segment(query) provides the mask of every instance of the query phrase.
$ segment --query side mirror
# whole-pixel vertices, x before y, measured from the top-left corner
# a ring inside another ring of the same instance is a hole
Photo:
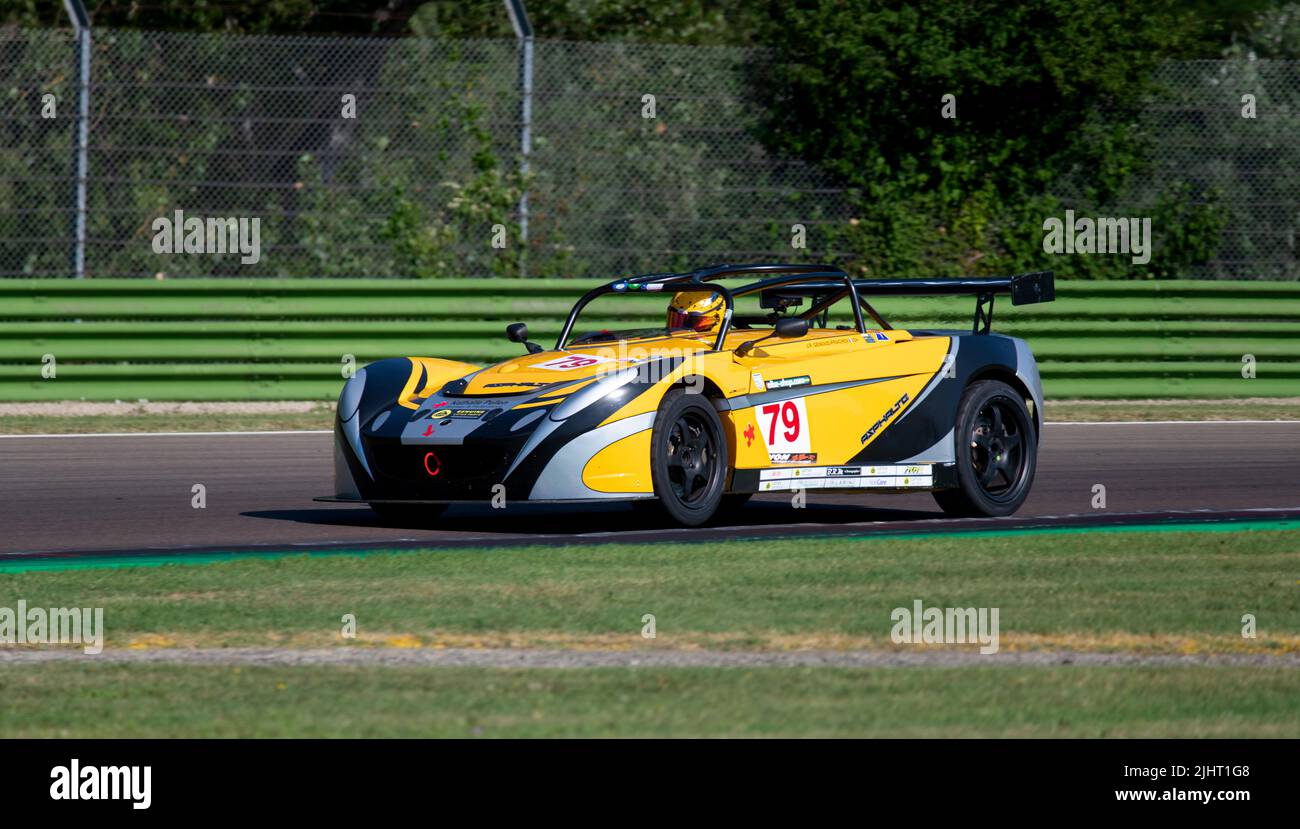
[[[788,317],[777,320],[774,331],[776,337],[783,339],[799,338],[806,335],[809,329],[809,321],[801,317]]]
[[[540,353],[543,349],[538,345],[528,341],[528,330],[525,323],[520,322],[511,324],[506,327],[506,336],[509,341],[524,344],[529,354]]]
[[[749,354],[758,343],[773,337],[784,339],[798,338],[806,335],[809,329],[809,320],[799,317],[784,317],[777,320],[773,332],[763,337],[741,343],[735,350],[736,356],[743,357]]]

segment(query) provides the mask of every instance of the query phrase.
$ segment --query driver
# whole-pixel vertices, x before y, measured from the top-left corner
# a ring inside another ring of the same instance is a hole
[[[725,301],[721,294],[711,291],[683,291],[675,294],[667,309],[667,327],[670,332],[676,330],[687,330],[699,333],[708,333],[716,331],[721,325],[726,306]]]

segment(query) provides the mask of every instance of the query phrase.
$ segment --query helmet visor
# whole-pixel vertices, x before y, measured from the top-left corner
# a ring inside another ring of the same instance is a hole
[[[684,329],[703,332],[711,329],[714,324],[714,315],[703,314],[696,312],[685,312],[674,309],[668,309],[668,330],[675,330]]]

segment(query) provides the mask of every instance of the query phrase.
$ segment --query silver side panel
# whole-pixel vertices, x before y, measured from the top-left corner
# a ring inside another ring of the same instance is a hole
[[[723,401],[724,405],[713,404],[719,411],[738,410],[759,406],[765,404],[806,397],[898,379],[901,376],[890,376],[862,380],[813,385],[798,386],[788,389],[741,395]]]
[[[923,463],[955,463],[955,437],[954,430],[950,429],[946,435],[929,448],[908,458],[897,461],[897,465],[905,465]]]
[[[333,445],[334,463],[334,489],[336,498],[351,500],[360,500],[360,493],[351,473],[350,469],[344,456],[342,447],[336,437]]]
[[[358,408],[364,389],[366,378],[366,372],[364,368],[354,374],[345,385],[338,403],[338,410],[340,417],[346,414],[346,418],[340,421],[340,429],[363,469],[373,479],[373,473],[369,467],[367,459],[362,447],[360,431],[360,418]],[[337,488],[344,485],[337,479],[338,467],[336,462],[336,490],[340,492],[345,490]],[[346,484],[356,488],[349,472],[346,477]],[[342,468],[347,469],[346,462]]]
[[[587,487],[582,481],[582,473],[585,467],[599,451],[618,440],[653,428],[656,413],[649,412],[609,423],[577,437],[561,448],[546,465],[529,495],[528,500],[555,500],[626,499],[630,494],[643,497],[645,493],[627,494],[598,492]]]
[[[1044,400],[1041,381],[1036,362],[1027,343],[1022,340],[1013,338],[1016,350],[1016,374],[1031,392],[1034,404],[1034,415],[1041,433],[1041,428],[1043,424],[1043,410]]]

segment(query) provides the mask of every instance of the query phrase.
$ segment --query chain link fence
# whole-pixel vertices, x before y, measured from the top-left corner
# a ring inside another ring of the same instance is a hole
[[[536,42],[530,173],[520,176],[521,88],[517,42],[208,35],[95,30],[91,54],[85,269],[90,277],[213,276],[355,277],[504,276],[596,276],[685,268],[716,260],[803,259],[842,261],[841,252],[826,247],[827,231],[853,219],[853,194],[807,164],[770,155],[755,136],[763,113],[748,85],[765,53],[758,49],[540,41]],[[1227,225],[1216,255],[1189,277],[1300,279],[1296,240],[1300,209],[1300,63],[1211,61],[1168,64],[1158,78],[1166,91],[1147,111],[1153,167],[1134,190],[1128,216],[1177,182],[1194,182],[1227,214]],[[0,276],[68,277],[74,244],[77,84],[74,37],[60,30],[0,30]],[[158,219],[174,220],[179,209],[185,218],[258,218],[260,257],[249,264],[236,252],[194,257],[156,252]],[[528,240],[522,244],[517,206],[526,189],[530,203]],[[807,251],[791,250],[794,224],[807,229]],[[1257,117],[1243,117],[1241,95],[1256,95]]]

